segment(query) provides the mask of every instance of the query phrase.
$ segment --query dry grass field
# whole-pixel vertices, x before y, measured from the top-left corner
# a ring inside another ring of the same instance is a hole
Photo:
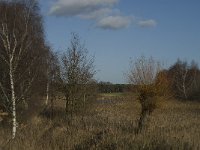
[[[104,94],[99,97],[96,103],[91,106],[85,113],[75,114],[71,122],[67,122],[64,118],[64,110],[63,106],[64,102],[57,102],[60,104],[55,107],[54,119],[50,120],[45,115],[37,115],[32,117],[27,123],[19,124],[17,138],[13,141],[8,142],[10,135],[10,127],[0,126],[0,149],[23,150],[87,150],[91,149],[104,150],[140,150],[178,150],[200,150],[200,103],[194,102],[183,102],[175,100],[160,100],[154,112],[145,120],[145,125],[140,134],[135,134],[135,131],[140,112],[140,106],[133,96],[120,94],[108,95]]]

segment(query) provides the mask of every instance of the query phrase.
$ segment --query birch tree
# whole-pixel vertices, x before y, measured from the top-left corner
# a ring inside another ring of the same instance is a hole
[[[57,53],[55,53],[49,48],[48,54],[46,60],[45,76],[46,78],[46,93],[45,106],[44,113],[49,113],[49,108],[50,110],[50,117],[53,117],[54,111],[54,100],[56,100],[56,96],[58,95],[59,90],[59,86],[61,82],[60,75],[60,67]]]
[[[176,97],[180,98],[187,99],[190,97],[190,92],[192,88],[196,82],[196,77],[198,70],[198,68],[194,61],[193,63],[192,61],[191,65],[187,65],[189,64],[185,61],[177,60],[177,62],[169,68],[168,73],[172,81],[172,87]]]
[[[14,139],[16,135],[17,127],[17,122],[16,107],[19,102],[23,100],[25,96],[30,90],[34,81],[35,77],[37,76],[36,71],[36,67],[40,61],[41,55],[40,51],[42,46],[44,45],[43,36],[43,31],[41,21],[41,17],[38,12],[37,2],[33,0],[28,0],[24,1],[4,1],[0,2],[0,59],[3,64],[5,73],[5,78],[9,79],[6,84],[2,79],[0,82],[0,88],[6,102],[5,104],[12,114],[12,139]]]
[[[46,69],[45,67],[46,71],[46,96],[45,105],[48,105],[49,103],[50,96],[50,92],[52,93],[54,92],[53,88],[53,84],[59,81],[60,77],[60,69],[58,57],[56,53],[54,53],[48,46],[48,53],[46,59]]]

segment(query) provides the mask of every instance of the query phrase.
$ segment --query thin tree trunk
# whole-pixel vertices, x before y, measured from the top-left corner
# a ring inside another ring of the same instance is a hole
[[[49,99],[49,87],[50,85],[48,80],[47,84],[46,93],[46,99],[45,104],[48,105]]]
[[[9,71],[10,77],[11,92],[12,96],[11,98],[12,102],[12,124],[13,122],[12,126],[13,124],[12,129],[12,139],[14,139],[16,135],[17,128],[16,115],[16,102],[15,91],[14,82],[14,78],[12,64],[11,62],[10,67],[10,73]]]
[[[53,97],[51,97],[51,119],[53,119],[54,115],[54,104]]]
[[[84,103],[84,110],[85,108],[86,98],[86,94],[84,92],[84,101],[83,99]]]
[[[183,84],[183,91],[185,99],[187,99],[186,88],[185,89],[185,84]]]
[[[66,96],[66,106],[65,107],[66,115],[68,115],[69,109],[69,97]]]
[[[183,77],[183,91],[185,99],[187,99],[186,88],[185,84],[186,86],[186,82],[187,70],[186,70]]]

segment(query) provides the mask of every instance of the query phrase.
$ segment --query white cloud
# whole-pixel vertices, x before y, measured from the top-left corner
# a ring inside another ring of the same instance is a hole
[[[98,9],[92,12],[79,15],[80,18],[85,19],[94,19],[92,20],[96,19],[99,19],[106,16],[111,13],[112,13],[112,9],[108,8],[100,8],[102,9]]]
[[[98,21],[97,23],[97,27],[105,29],[112,29],[117,30],[115,29],[120,29],[128,27],[131,23],[131,19],[130,17],[118,16],[109,16],[104,18],[103,18]]]
[[[147,27],[154,27],[158,24],[157,23],[155,20],[151,19],[149,20],[142,20],[138,22],[138,24],[139,26],[144,28]]]
[[[132,22],[133,21],[131,17],[127,16],[123,16],[119,10],[114,7],[118,2],[120,0],[55,0],[50,9],[49,13],[50,15],[66,17],[77,17],[81,19],[85,19],[93,21],[96,27],[104,29],[113,29],[115,30],[125,28],[129,26]],[[139,20],[137,19],[133,22],[141,27],[154,27],[157,25],[156,21],[151,19],[149,20]]]
[[[50,14],[52,15],[61,16],[70,17],[79,15],[87,13],[91,13],[99,9],[104,8],[110,7],[118,2],[118,0],[58,0],[58,1],[54,3],[50,10]]]

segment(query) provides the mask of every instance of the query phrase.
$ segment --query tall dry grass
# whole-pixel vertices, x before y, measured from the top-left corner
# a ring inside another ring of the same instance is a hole
[[[162,100],[158,102],[158,105],[154,112],[145,121],[145,125],[139,134],[135,134],[136,127],[140,112],[140,104],[131,96],[126,96],[113,96],[112,99],[109,95],[109,100],[101,97],[86,113],[77,113],[70,122],[64,119],[64,109],[61,104],[55,108],[54,116],[51,120],[46,118],[45,114],[32,117],[27,123],[19,125],[18,132],[16,139],[13,141],[8,142],[10,132],[9,127],[0,127],[0,141],[1,149],[16,150],[67,150],[72,149],[76,150],[99,149],[103,150],[108,149],[113,150],[117,149],[121,150],[128,149],[166,150],[171,149],[187,150],[192,149],[196,150],[200,149],[200,104],[195,102],[182,102],[174,100]]]

